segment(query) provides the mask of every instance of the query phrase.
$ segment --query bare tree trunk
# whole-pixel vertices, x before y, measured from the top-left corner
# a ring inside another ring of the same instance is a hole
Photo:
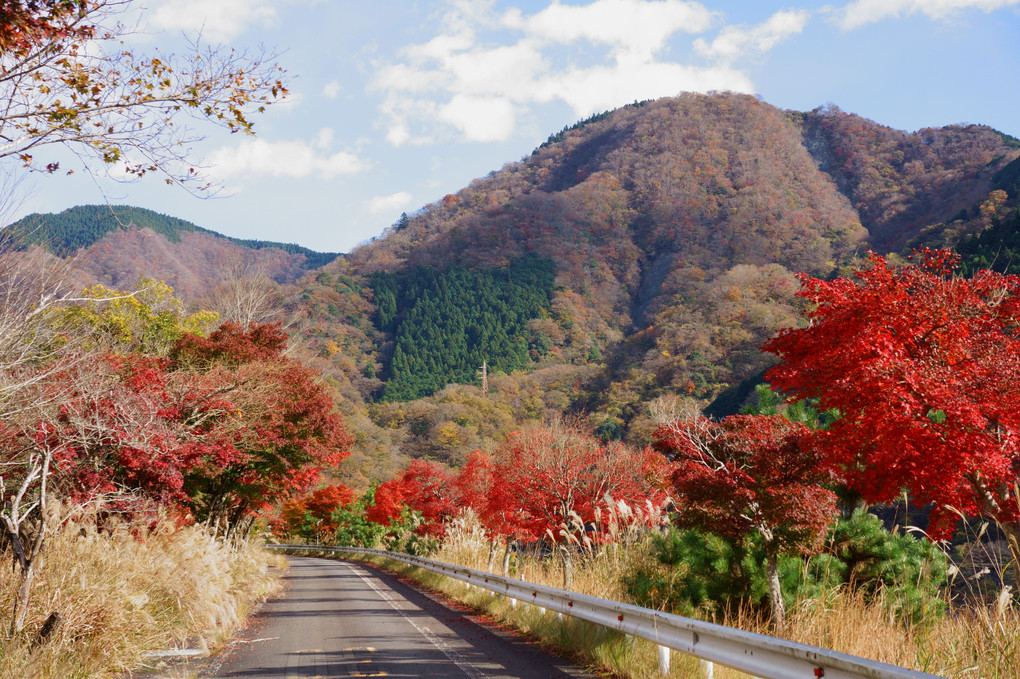
[[[16,595],[14,611],[11,628],[12,634],[16,634],[22,631],[28,611],[32,584],[33,584],[36,570],[37,562],[33,558],[27,565],[21,569],[20,576],[20,580]]]
[[[563,573],[563,589],[571,590],[573,577],[573,563],[572,552],[569,547],[569,545],[563,545],[561,548],[561,554]]]
[[[28,612],[31,590],[37,570],[41,567],[43,559],[42,554],[46,539],[45,515],[42,514],[35,534],[30,545],[25,545],[20,533],[12,531],[8,521],[5,526],[10,538],[14,553],[14,558],[19,574],[19,583],[16,593],[10,633],[15,634],[22,630]]]
[[[23,629],[35,575],[43,560],[42,553],[47,537],[48,482],[52,451],[48,449],[29,463],[30,470],[18,491],[9,496],[0,477],[0,497],[3,501],[2,513],[0,519],[12,545],[15,563],[19,572],[20,579],[15,598],[11,627],[12,635]],[[39,482],[37,502],[23,513],[22,503],[26,501],[26,494],[35,479]],[[27,545],[26,527],[35,523],[35,531]]]
[[[488,555],[487,570],[492,573],[494,569],[497,551],[496,550],[496,542],[494,538],[489,541],[489,550]]]
[[[785,624],[785,607],[782,596],[781,587],[778,570],[778,555],[775,549],[770,545],[766,545],[766,571],[771,609],[773,618],[773,622],[777,630],[782,630]]]
[[[502,569],[503,575],[504,577],[508,577],[509,573],[511,550],[513,541],[509,538],[507,538],[505,544]]]

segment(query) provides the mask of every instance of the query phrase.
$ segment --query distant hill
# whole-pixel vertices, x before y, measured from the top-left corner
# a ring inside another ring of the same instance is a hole
[[[228,237],[183,220],[141,208],[129,206],[87,205],[74,207],[59,213],[29,215],[0,232],[5,236],[26,244],[37,244],[60,256],[73,258],[77,268],[96,281],[117,288],[129,288],[143,275],[167,281],[185,299],[192,300],[207,294],[225,277],[226,271],[239,265],[257,263],[278,283],[292,283],[305,273],[333,261],[339,254],[316,252],[298,245]]]
[[[308,268],[318,268],[334,260],[340,253],[321,253],[295,244],[229,237],[201,227],[184,220],[139,207],[102,205],[83,205],[73,207],[58,213],[33,213],[10,225],[4,232],[29,243],[42,245],[56,254],[65,255],[93,245],[111,232],[136,228],[148,228],[173,243],[181,242],[181,234],[195,232],[209,234],[248,249],[274,248],[288,253],[304,255]]]

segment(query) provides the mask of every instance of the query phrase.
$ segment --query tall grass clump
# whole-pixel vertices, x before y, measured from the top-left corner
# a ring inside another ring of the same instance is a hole
[[[181,526],[167,518],[126,521],[97,521],[95,516],[62,524],[49,539],[45,561],[32,592],[31,609],[22,634],[0,636],[0,676],[4,679],[70,679],[113,676],[140,665],[146,652],[178,647],[206,649],[221,642],[252,608],[256,601],[274,590],[277,580],[270,569],[271,556],[254,543],[240,542],[228,545],[214,538],[200,526]],[[7,577],[0,579],[0,610],[6,615],[12,608],[15,583],[6,567]],[[40,635],[52,613],[59,615],[59,623],[44,641]]]

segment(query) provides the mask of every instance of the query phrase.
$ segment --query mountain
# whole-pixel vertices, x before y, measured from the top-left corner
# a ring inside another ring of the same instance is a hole
[[[291,283],[308,271],[327,264],[337,257],[337,253],[320,253],[297,245],[227,237],[183,220],[138,207],[101,205],[86,205],[71,208],[59,213],[31,214],[6,228],[3,235],[27,244],[39,245],[58,255],[73,258],[77,267],[96,281],[117,288],[131,287],[141,275],[168,281],[184,299],[194,299],[207,293],[223,278],[225,269],[239,264],[263,266],[270,278],[279,283]]]
[[[829,106],[797,116],[804,135],[805,144],[822,169],[834,179],[841,192],[849,198],[869,233],[869,245],[880,252],[900,251],[905,247],[932,244],[953,245],[962,235],[980,232],[990,224],[980,213],[980,205],[994,190],[1013,190],[1011,201],[1016,201],[1016,184],[1020,168],[1020,140],[985,126],[963,125],[924,129],[911,133],[895,130]],[[951,225],[951,234],[941,237],[941,232]]]
[[[302,279],[291,300],[303,319],[297,327],[309,359],[316,360],[347,399],[352,416],[363,418],[365,455],[425,455],[457,465],[474,446],[486,447],[522,420],[568,414],[585,419],[602,435],[647,443],[657,414],[685,407],[686,400],[732,412],[770,361],[757,347],[779,329],[798,322],[805,303],[795,298],[797,272],[826,277],[850,266],[869,249],[906,256],[913,247],[953,245],[965,236],[981,233],[1016,208],[1020,141],[985,126],[966,125],[901,132],[829,106],[806,112],[783,111],[748,95],[689,95],[633,104],[589,119],[556,134],[526,158],[507,165],[399,221],[382,236]],[[507,307],[508,345],[528,352],[509,369],[491,371],[499,357],[484,352],[477,338],[500,308],[474,292],[463,270],[480,280],[500,280],[524,257],[547,263],[555,277],[544,301],[539,293],[527,319]],[[474,327],[434,309],[465,309],[476,303],[488,309]],[[396,392],[394,384],[408,382],[407,347],[417,346],[412,380],[429,388]],[[483,360],[489,370],[484,388],[480,379]],[[461,354],[478,364],[466,370]]]

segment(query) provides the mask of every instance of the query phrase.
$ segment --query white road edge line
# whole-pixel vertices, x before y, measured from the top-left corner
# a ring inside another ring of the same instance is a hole
[[[389,593],[381,589],[360,570],[349,564],[343,564],[352,571],[407,621],[433,645],[439,650],[471,679],[485,679],[489,676],[473,665],[467,660],[455,649],[435,634],[427,627],[419,624],[415,621],[402,609],[398,607],[397,603]]]

